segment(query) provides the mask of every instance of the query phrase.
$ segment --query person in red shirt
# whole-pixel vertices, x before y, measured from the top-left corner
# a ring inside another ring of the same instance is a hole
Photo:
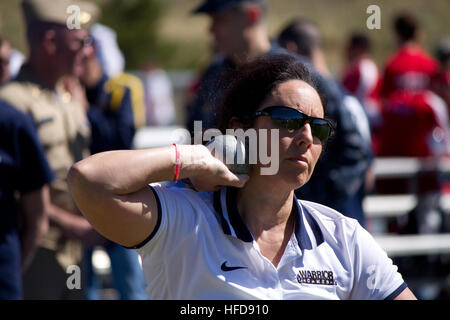
[[[383,130],[380,130],[379,135],[380,143],[377,156],[418,157],[423,158],[433,156],[441,156],[450,154],[450,136],[448,128],[449,124],[445,102],[430,90],[426,90],[418,92],[413,92],[405,90],[397,90],[391,94],[388,101],[383,107]]]
[[[434,77],[438,70],[438,62],[429,55],[419,46],[418,41],[419,26],[415,17],[407,13],[402,13],[395,18],[394,23],[394,28],[399,48],[388,60],[383,77],[383,83],[381,91],[381,97],[388,98],[391,93],[398,90],[417,91],[424,90],[429,88],[432,77]]]
[[[344,69],[341,79],[342,85],[354,96],[362,103],[368,117],[372,132],[375,132],[380,123],[381,109],[379,98],[379,92],[381,85],[381,74],[374,60],[370,57],[371,45],[369,38],[364,34],[360,33],[356,33],[351,35],[345,49],[347,64]]]
[[[450,117],[450,36],[441,38],[437,45],[435,55],[441,64],[441,68],[438,74],[434,77],[432,87],[435,92],[444,100],[447,105],[448,116]]]
[[[404,157],[429,158],[437,159],[450,153],[450,138],[448,117],[445,101],[432,91],[432,82],[438,73],[439,67],[439,62],[426,53],[420,46],[418,42],[419,26],[415,17],[407,13],[402,13],[394,19],[394,28],[399,46],[398,50],[389,58],[384,73],[381,92],[382,102],[382,125],[379,131],[378,144],[376,151],[376,157]],[[420,172],[415,186],[407,185],[407,181],[387,181],[383,184],[377,185],[377,191],[386,193],[417,192],[421,197],[421,203],[426,201],[428,195],[439,193],[442,187],[442,182],[438,173],[430,171],[431,172]]]
[[[382,114],[383,122],[379,138],[379,145],[377,151],[378,156],[426,157],[443,155],[448,153],[448,121],[446,113],[445,102],[431,91],[432,80],[438,74],[439,62],[427,54],[419,45],[417,41],[419,28],[415,17],[407,13],[402,13],[394,19],[394,28],[400,47],[388,61],[384,74],[381,94],[383,99],[382,106]]]
[[[432,89],[445,101],[447,109],[447,119],[450,119],[450,36],[445,36],[440,39],[436,47],[435,56],[441,64],[441,68],[439,72],[433,80]],[[445,181],[441,191],[446,194],[450,194],[450,181]],[[450,157],[450,151],[447,155],[447,157]],[[449,127],[450,130],[450,124]]]
[[[400,13],[395,19],[393,24],[399,47],[397,51],[389,58],[384,71],[382,88],[380,93],[382,100],[382,124],[378,133],[375,152],[377,157],[416,157],[421,158],[438,157],[448,154],[450,147],[450,138],[448,120],[445,103],[438,95],[431,91],[432,79],[437,75],[439,68],[439,63],[422,49],[418,43],[419,25],[415,17],[408,13]],[[429,179],[420,179],[418,186],[422,193],[440,189],[440,183],[438,178],[433,176]],[[394,182],[389,185],[394,187]]]

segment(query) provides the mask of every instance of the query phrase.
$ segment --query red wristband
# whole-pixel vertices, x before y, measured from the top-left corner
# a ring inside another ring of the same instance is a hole
[[[175,169],[173,182],[175,182],[175,184],[178,180],[180,175],[180,155],[179,151],[177,147],[177,144],[174,143],[173,146],[175,146],[176,157],[175,162]]]

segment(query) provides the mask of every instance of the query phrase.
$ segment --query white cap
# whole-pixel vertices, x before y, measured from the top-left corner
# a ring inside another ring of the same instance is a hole
[[[113,77],[118,75],[124,71],[125,65],[125,60],[123,55],[118,45],[116,32],[111,28],[101,24],[97,23],[92,26],[90,31],[92,37],[93,37],[97,47],[97,55],[105,73],[109,77]]]

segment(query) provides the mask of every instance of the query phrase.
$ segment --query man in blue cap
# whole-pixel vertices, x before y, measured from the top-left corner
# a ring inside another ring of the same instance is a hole
[[[266,23],[266,5],[265,0],[207,0],[192,12],[196,14],[208,14],[211,19],[210,31],[214,39],[214,45],[217,55],[215,59],[202,76],[198,94],[188,107],[187,127],[192,130],[194,121],[202,121],[203,128],[217,127],[217,103],[222,95],[224,84],[219,81],[220,76],[227,71],[242,63],[250,61],[265,54],[274,54],[286,52],[277,45],[270,42],[267,32]]]
[[[245,62],[266,53],[271,50],[271,45],[268,39],[265,20],[266,10],[265,0],[233,0],[229,1],[219,0],[206,1],[206,2],[196,9],[193,13],[204,13],[209,15],[212,21],[210,31],[214,37],[215,47],[218,52],[224,55],[236,64]]]

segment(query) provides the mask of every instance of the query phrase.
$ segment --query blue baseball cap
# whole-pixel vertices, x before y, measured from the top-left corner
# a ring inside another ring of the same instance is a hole
[[[249,3],[264,4],[266,0],[206,0],[198,7],[191,12],[195,14],[199,13],[203,13],[210,14],[222,11],[228,9],[232,8],[242,3]]]

